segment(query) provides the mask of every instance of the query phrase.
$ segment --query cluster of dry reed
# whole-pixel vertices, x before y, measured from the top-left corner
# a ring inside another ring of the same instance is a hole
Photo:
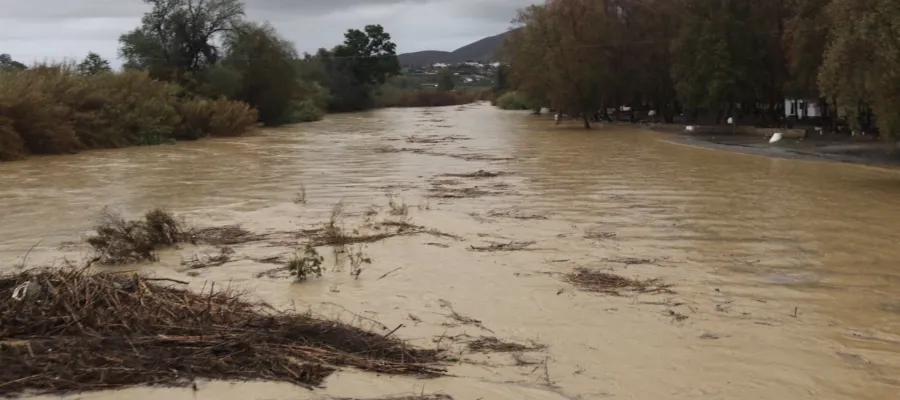
[[[53,64],[34,67],[24,71],[0,71],[0,161],[21,159],[29,154],[54,154],[73,153],[88,149],[109,148],[166,143],[175,140],[193,140],[210,136],[234,136],[242,134],[257,124],[257,112],[245,103],[226,99],[212,100],[191,96],[177,85],[152,79],[144,72],[132,71],[83,75],[69,64]]]

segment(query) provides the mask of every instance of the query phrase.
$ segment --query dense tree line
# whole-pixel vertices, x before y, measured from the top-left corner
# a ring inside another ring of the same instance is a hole
[[[847,122],[855,129],[878,129],[885,138],[900,132],[900,6],[897,0],[551,0],[520,10],[514,23],[517,29],[510,34],[502,52],[509,65],[508,78],[518,97],[530,107],[547,106],[584,116],[585,127],[589,127],[589,116],[625,105],[642,110],[656,110],[668,123],[681,113],[688,120],[704,119],[721,123],[726,117],[767,125],[783,124],[785,99],[799,99],[823,105],[828,118],[833,120],[839,106],[848,112]]]
[[[299,57],[292,43],[282,38],[271,25],[246,21],[243,3],[239,0],[143,0],[152,6],[152,10],[145,14],[139,27],[120,37],[120,55],[125,61],[125,68],[145,70],[154,78],[176,82],[192,92],[209,97],[224,96],[243,101],[258,109],[261,122],[271,125],[317,119],[326,111],[354,111],[372,107],[374,89],[389,77],[398,74],[400,70],[391,36],[378,25],[369,25],[362,30],[348,29],[343,43],[331,49],[321,49],[314,55]]]

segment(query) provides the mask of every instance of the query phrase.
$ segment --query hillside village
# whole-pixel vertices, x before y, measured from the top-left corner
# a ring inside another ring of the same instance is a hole
[[[488,62],[469,61],[455,64],[443,63],[434,63],[430,65],[420,66],[406,66],[402,68],[403,75],[409,78],[416,79],[421,82],[421,86],[430,87],[436,87],[438,76],[442,71],[447,70],[454,76],[454,82],[456,86],[481,87],[486,87],[493,86],[496,80],[497,71],[501,63],[497,62],[488,63]]]

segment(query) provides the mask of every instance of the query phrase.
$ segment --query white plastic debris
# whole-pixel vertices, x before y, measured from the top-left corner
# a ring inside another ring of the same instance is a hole
[[[28,281],[17,286],[13,291],[11,298],[16,301],[21,301],[27,298],[32,298],[38,295],[41,288],[39,285],[32,281]]]

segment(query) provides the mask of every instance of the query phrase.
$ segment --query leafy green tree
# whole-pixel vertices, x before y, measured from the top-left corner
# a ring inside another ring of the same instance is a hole
[[[260,121],[267,125],[275,125],[289,121],[294,101],[301,97],[299,77],[293,63],[298,56],[292,43],[280,38],[274,28],[269,25],[246,23],[227,34],[225,42],[225,54],[223,65],[237,72],[242,78],[234,97],[245,102],[258,109]]]
[[[455,85],[453,72],[448,69],[442,69],[438,74],[437,81],[437,85],[438,90],[443,91],[450,91],[454,89]]]
[[[767,1],[756,1],[687,0],[678,32],[672,45],[673,61],[672,74],[679,97],[688,111],[695,115],[702,111],[710,113],[719,121],[738,110],[750,111],[773,122],[778,120],[784,98],[784,89],[787,79],[786,61],[782,41],[786,11],[783,2]]]
[[[318,81],[328,88],[331,94],[330,110],[339,112],[363,110],[374,106],[374,89],[392,77],[400,74],[400,67],[396,55],[396,46],[391,40],[391,36],[379,25],[367,25],[363,31],[351,29],[346,32],[344,42],[331,50],[320,49],[315,56],[309,56],[305,59],[307,74],[316,76]]]
[[[125,61],[125,68],[148,70],[153,77],[174,80],[183,79],[185,75],[195,74],[214,64],[219,60],[220,52],[215,42],[242,22],[245,14],[244,5],[240,0],[143,0],[152,6],[152,10],[144,15],[138,28],[120,36],[120,55]]]
[[[96,74],[111,72],[111,69],[109,61],[105,60],[98,54],[90,51],[85,58],[76,67],[78,72],[83,75],[98,75]]]

